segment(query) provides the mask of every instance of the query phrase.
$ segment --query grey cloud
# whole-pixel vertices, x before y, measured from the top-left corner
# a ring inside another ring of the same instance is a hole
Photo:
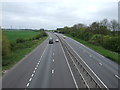
[[[2,27],[10,27],[11,25],[15,27],[16,28],[22,27],[29,28],[42,28],[51,29],[55,29],[58,27],[70,26],[74,24],[79,23],[89,24],[93,22],[94,21],[100,20],[105,18],[110,19],[117,19],[117,1],[115,2],[110,2],[108,1],[104,2],[100,0],[98,0],[99,2],[94,1],[96,0],[92,0],[95,2],[91,2],[87,0],[82,1],[80,0],[71,0],[67,1],[63,0],[65,1],[47,2],[37,2],[31,3],[21,2],[10,2],[12,3],[6,2],[2,3],[2,16],[3,14],[2,21]]]

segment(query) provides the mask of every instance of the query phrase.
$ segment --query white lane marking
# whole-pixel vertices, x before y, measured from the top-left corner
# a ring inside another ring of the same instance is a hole
[[[36,68],[39,66],[37,63]]]
[[[32,72],[35,73],[35,70]]]
[[[28,83],[27,86],[28,87],[30,83]]]
[[[30,76],[33,77],[35,75],[33,74]]]
[[[33,77],[39,64],[40,64],[42,58],[47,48],[48,44],[47,45],[42,54],[35,68],[35,69],[32,74],[29,80],[29,82],[34,78],[31,77]],[[30,84],[31,83],[28,83],[27,86],[27,88]]]
[[[33,79],[31,78],[28,80],[31,81]]]
[[[101,81],[101,80],[94,72],[86,63],[76,52],[70,45],[66,42],[71,48],[78,56],[84,63],[89,69],[96,77],[105,87],[109,90],[107,86],[102,82],[104,81]],[[65,40],[64,39],[64,41],[65,41]]]
[[[119,80],[120,78],[118,75],[117,75],[114,76],[117,77]]]
[[[35,70],[37,69],[36,67]]]
[[[54,58],[53,61],[54,63]]]
[[[101,65],[102,65],[102,63],[98,63]]]
[[[54,74],[54,70],[52,70],[52,74]]]
[[[64,56],[68,66],[71,74],[76,87],[78,90],[78,86],[74,76],[70,66],[68,62],[68,60],[66,56],[62,46],[61,43],[60,43]]]

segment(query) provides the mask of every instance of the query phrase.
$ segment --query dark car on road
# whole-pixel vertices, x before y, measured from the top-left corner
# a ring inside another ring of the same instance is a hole
[[[53,44],[53,38],[49,38],[49,44]]]

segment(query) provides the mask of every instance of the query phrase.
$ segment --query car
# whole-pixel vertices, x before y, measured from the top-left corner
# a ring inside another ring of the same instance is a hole
[[[56,42],[59,42],[58,38],[57,40],[56,38]]]
[[[53,38],[50,37],[49,40],[49,44],[53,44]]]

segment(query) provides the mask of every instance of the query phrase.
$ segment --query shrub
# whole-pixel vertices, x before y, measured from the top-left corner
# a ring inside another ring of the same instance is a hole
[[[24,43],[26,40],[22,38],[18,38],[17,40],[16,38],[16,43]]]
[[[120,38],[119,40],[120,36],[119,37],[115,37],[105,36],[104,38],[103,47],[110,50],[117,52],[120,52]]]
[[[8,40],[6,36],[3,34],[2,37],[2,56],[8,56],[9,55],[11,50],[10,49],[10,45]]]
[[[103,41],[103,39],[102,35],[98,34],[94,34],[96,35],[93,35],[89,41],[90,43],[98,45],[102,45]]]

